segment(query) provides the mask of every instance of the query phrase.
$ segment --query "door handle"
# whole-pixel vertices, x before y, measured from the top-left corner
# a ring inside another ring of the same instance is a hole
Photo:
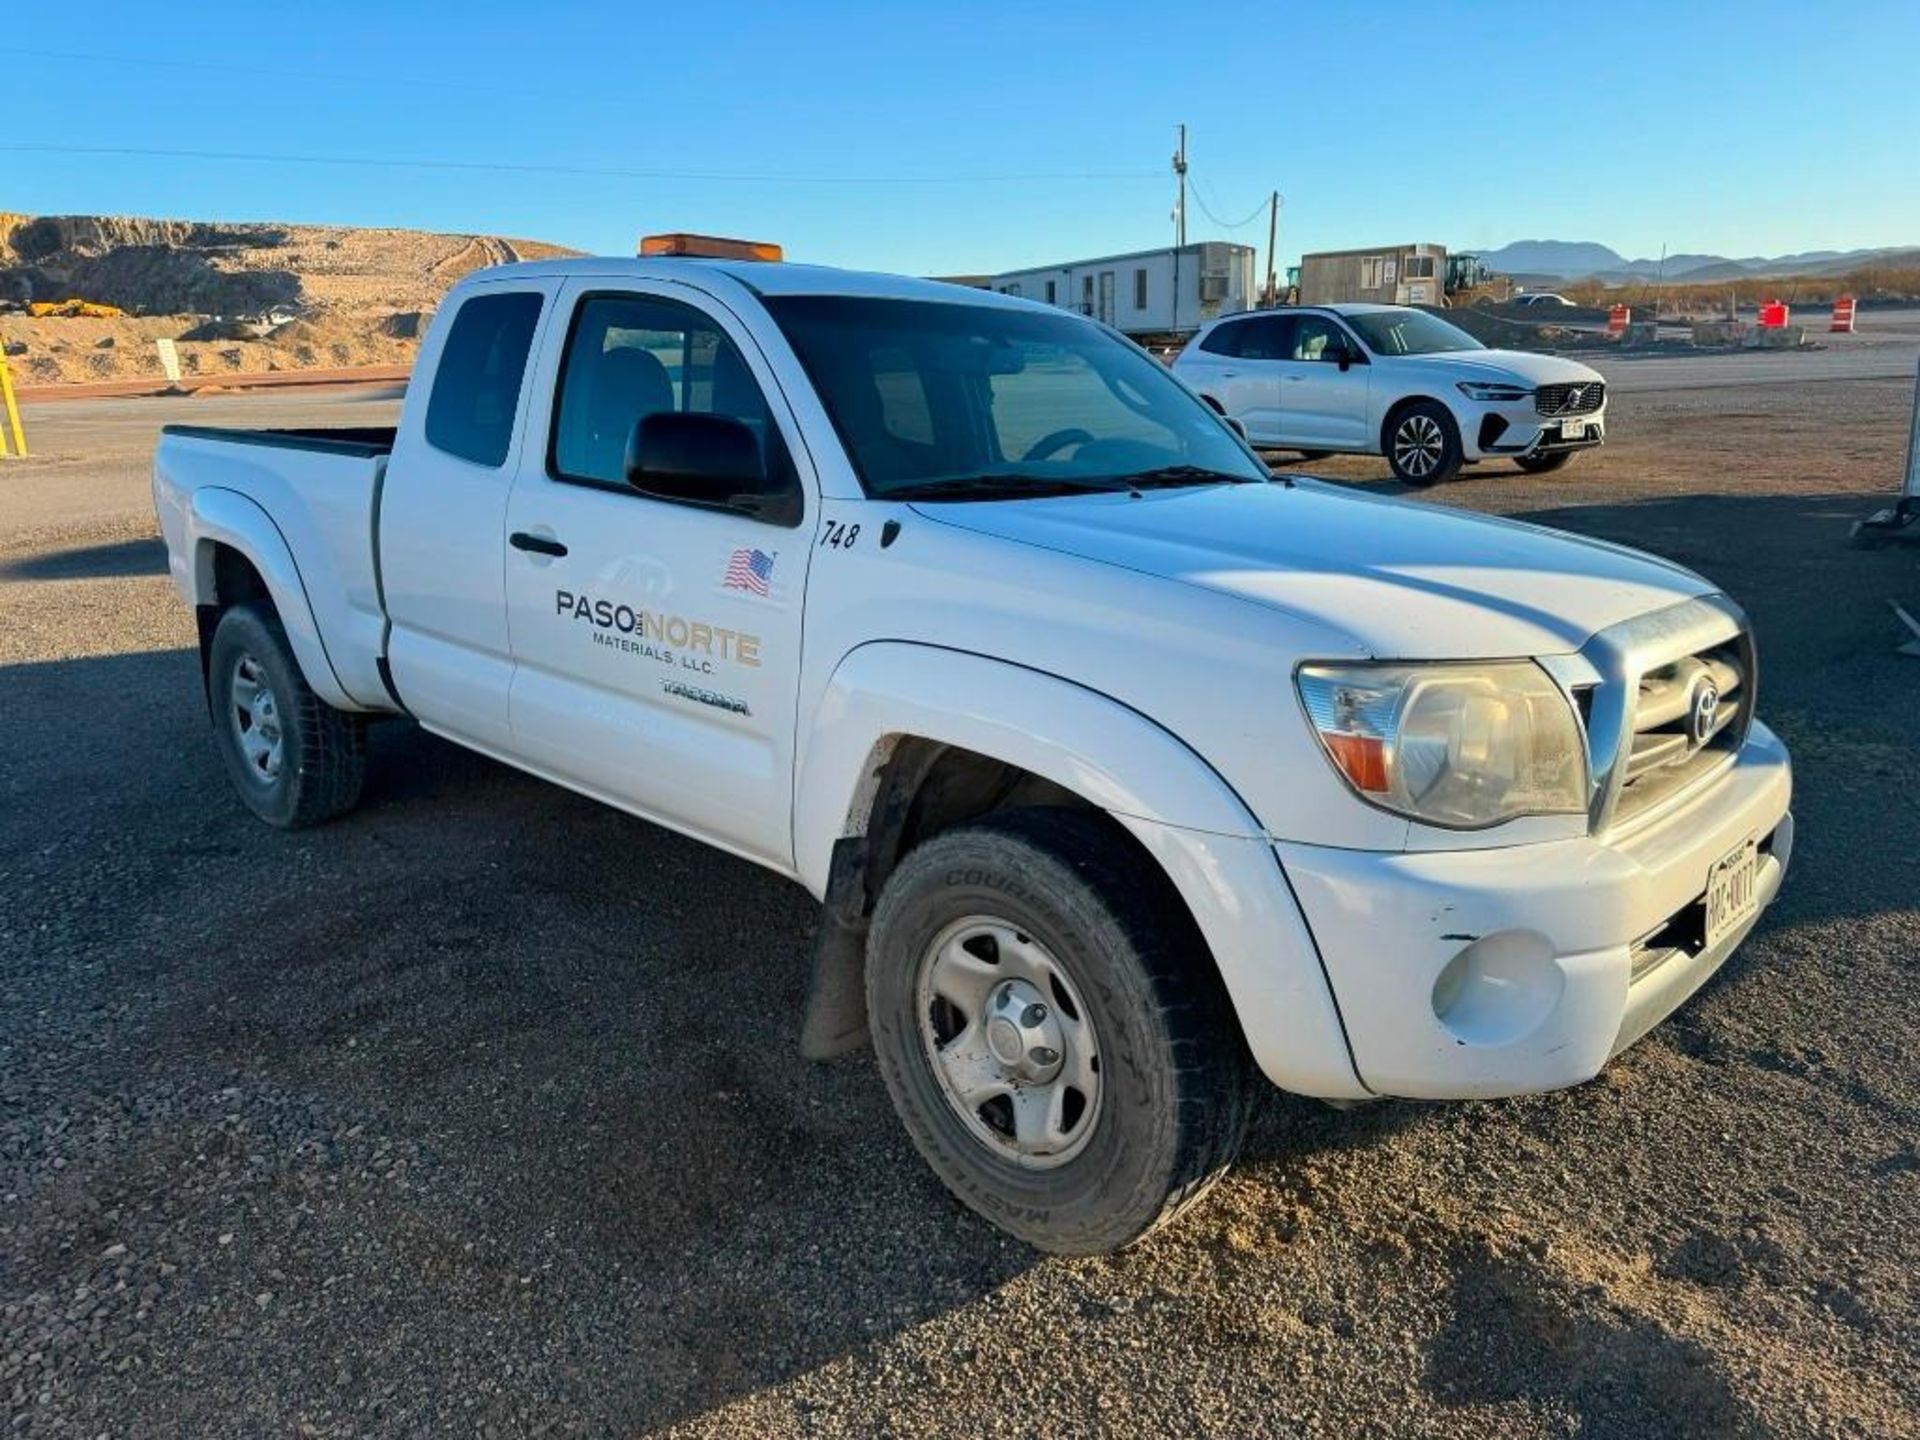
[[[509,538],[509,542],[514,548],[524,551],[561,558],[569,553],[567,546],[555,539],[536,535],[526,532],[513,532]]]

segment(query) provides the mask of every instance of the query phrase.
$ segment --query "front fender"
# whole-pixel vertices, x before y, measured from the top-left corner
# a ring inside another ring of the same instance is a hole
[[[240,492],[215,487],[202,487],[193,492],[187,518],[191,572],[188,578],[195,606],[217,604],[214,559],[217,545],[231,546],[251,563],[266,586],[305,679],[316,695],[335,708],[358,711],[365,708],[345,691],[328,656],[291,548],[265,509]]]
[[[852,650],[838,666],[813,715],[797,783],[794,838],[798,875],[816,896],[825,896],[834,842],[863,833],[878,777],[899,738],[911,736],[960,747],[1004,761],[1052,781],[1115,817],[1159,864],[1189,908],[1212,953],[1257,1063],[1282,1088],[1330,1098],[1362,1098],[1368,1093],[1355,1074],[1337,1009],[1309,933],[1265,833],[1236,793],[1202,758],[1153,720],[1101,693],[1048,674],[981,655],[906,642],[876,642]]]

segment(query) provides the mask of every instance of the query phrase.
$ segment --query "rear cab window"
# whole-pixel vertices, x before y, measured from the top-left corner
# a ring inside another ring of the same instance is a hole
[[[425,439],[433,448],[483,467],[500,468],[507,459],[524,375],[545,297],[537,291],[508,291],[473,295],[461,303],[439,357],[425,419]]]

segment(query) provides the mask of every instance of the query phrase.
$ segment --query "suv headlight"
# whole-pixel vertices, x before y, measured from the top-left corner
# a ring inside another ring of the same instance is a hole
[[[1524,385],[1496,382],[1464,381],[1457,383],[1456,388],[1469,399],[1478,402],[1507,402],[1523,400],[1533,395],[1533,389]]]
[[[1296,680],[1308,718],[1332,763],[1356,792],[1369,803],[1429,824],[1460,829],[1485,828],[1522,815],[1585,813],[1588,795],[1587,760],[1579,722],[1568,697],[1534,662],[1515,661],[1466,664],[1359,664],[1302,666]]]

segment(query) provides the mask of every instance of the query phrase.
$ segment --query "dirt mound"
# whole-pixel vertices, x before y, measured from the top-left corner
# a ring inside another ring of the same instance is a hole
[[[313,225],[179,221],[121,217],[0,215],[0,301],[27,302],[79,297],[124,308],[129,318],[113,321],[0,316],[0,334],[14,355],[13,370],[28,384],[142,377],[160,373],[152,341],[163,337],[182,341],[181,364],[190,373],[409,362],[429,319],[450,286],[473,270],[509,262],[576,254],[562,246],[500,237]]]

